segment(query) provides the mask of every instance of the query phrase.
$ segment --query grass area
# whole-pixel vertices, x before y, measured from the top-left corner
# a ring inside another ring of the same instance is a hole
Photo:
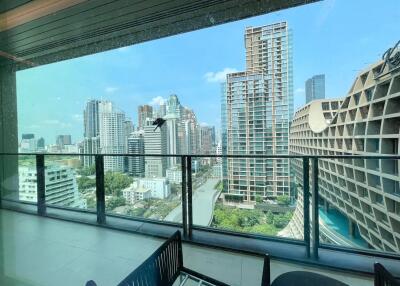
[[[292,212],[288,212],[284,214],[274,214],[271,212],[266,212],[256,209],[240,209],[235,207],[225,206],[221,203],[217,203],[214,212],[213,221],[211,226],[217,228],[240,232],[261,234],[265,235],[274,236],[288,224],[292,216]]]
[[[28,167],[35,166],[36,162],[36,156],[32,155],[18,155],[18,162],[19,166]],[[76,159],[80,157],[76,156],[69,156],[61,155],[62,154],[58,155],[45,156],[46,165],[54,163],[65,160],[72,159]]]

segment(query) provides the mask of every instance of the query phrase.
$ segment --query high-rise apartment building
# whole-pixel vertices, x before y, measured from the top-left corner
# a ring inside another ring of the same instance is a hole
[[[200,154],[213,154],[213,127],[207,126],[200,126],[199,136]]]
[[[144,139],[144,132],[145,131],[142,130],[131,133],[128,138],[127,145],[128,145],[127,152],[129,154],[145,154]],[[145,157],[141,156],[136,157],[127,157],[128,167],[128,172],[131,176],[140,177],[144,177],[145,173]]]
[[[45,139],[42,137],[38,139],[37,142],[37,150],[39,151],[43,151],[45,148]]]
[[[100,149],[101,153],[106,154],[120,154],[126,152],[125,147],[126,147],[125,140],[126,140],[125,133],[125,128],[124,124],[125,120],[125,114],[114,106],[112,102],[107,101],[103,101],[99,103],[99,117]],[[104,156],[104,171],[111,171],[124,172],[124,158],[120,156]]]
[[[149,105],[142,105],[138,107],[138,127],[139,129],[143,129],[147,118],[152,119],[153,119],[153,107]]]
[[[196,116],[192,109],[184,107],[182,113],[182,119],[181,123],[183,132],[183,138],[180,142],[181,146],[180,145],[181,154],[195,154],[199,152],[199,142],[198,137],[199,127]]]
[[[84,136],[83,149],[83,153],[90,154],[95,154],[100,152],[100,140],[99,135],[100,131],[99,124],[99,106],[100,100],[89,100],[86,104],[84,111]],[[94,156],[82,156],[84,166],[87,167],[94,165]]]
[[[228,74],[226,82],[223,88],[224,92],[222,104],[226,108],[222,112],[222,126],[227,130],[222,132],[223,152],[229,155],[288,155],[289,123],[293,112],[291,40],[290,31],[286,22],[281,22],[265,26],[247,28],[245,32],[246,64],[246,71]],[[253,202],[257,196],[272,198],[282,195],[290,195],[290,188],[289,161],[285,159],[270,159],[252,158],[244,159],[228,158],[223,165],[223,174],[226,175],[225,187],[230,194],[240,196],[245,202]]]
[[[62,150],[64,149],[64,145],[70,145],[72,144],[72,140],[71,135],[58,135],[56,138],[56,145],[60,148],[58,149]]]
[[[180,147],[178,133],[181,128],[181,126],[179,118],[176,113],[167,113],[167,114],[164,118],[166,121],[165,126],[166,124],[167,134],[167,154],[179,154],[180,152]],[[168,167],[172,167],[176,165],[177,163],[177,157],[167,157]]]
[[[26,153],[36,152],[37,148],[37,142],[34,134],[22,134],[22,137],[19,148],[19,152]]]
[[[306,81],[305,85],[306,103],[308,103],[314,100],[319,99],[324,99],[325,97],[325,75],[323,74],[319,74],[321,75],[316,75]]]
[[[125,150],[128,151],[128,139],[134,131],[134,127],[133,123],[130,119],[126,119],[124,122],[125,144]],[[128,157],[124,157],[124,172],[129,172],[128,169],[129,168]]]
[[[152,120],[147,120],[144,127],[144,134],[145,154],[167,154],[167,128],[165,124],[159,128],[155,130],[152,124]],[[145,177],[151,178],[154,177],[164,177],[167,165],[167,161],[165,157],[161,157],[145,156]]]
[[[100,101],[98,100],[91,100],[86,103],[86,106],[84,112],[84,137],[86,138],[90,138],[95,137],[99,135],[99,105]]]

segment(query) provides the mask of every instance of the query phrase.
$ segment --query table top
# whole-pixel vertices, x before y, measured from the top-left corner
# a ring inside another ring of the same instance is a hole
[[[279,276],[272,282],[271,286],[322,286],[320,285],[327,286],[350,286],[335,279],[331,278],[327,276],[312,272],[304,271],[294,271],[292,272],[288,272],[283,274]]]

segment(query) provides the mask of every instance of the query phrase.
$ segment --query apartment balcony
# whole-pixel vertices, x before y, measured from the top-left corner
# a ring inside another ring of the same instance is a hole
[[[9,180],[2,180],[2,197],[0,215],[1,231],[0,252],[4,267],[0,277],[0,281],[9,285],[82,285],[93,278],[99,285],[115,285],[140,264],[176,230],[182,231],[184,243],[184,262],[191,268],[231,285],[261,285],[263,262],[263,256],[266,252],[272,257],[271,279],[292,270],[311,271],[332,277],[349,285],[373,285],[373,265],[377,260],[397,275],[400,263],[396,252],[390,251],[396,243],[386,230],[391,227],[389,222],[382,220],[386,213],[380,212],[379,226],[373,223],[372,212],[368,215],[362,210],[357,211],[369,221],[365,229],[377,235],[381,231],[386,233],[381,250],[352,242],[328,223],[325,217],[330,215],[322,212],[321,198],[331,205],[331,214],[347,207],[343,203],[335,202],[325,195],[326,180],[319,180],[318,163],[328,159],[344,160],[354,156],[329,156],[228,156],[221,157],[258,158],[265,160],[289,159],[303,162],[302,175],[305,183],[297,202],[286,207],[257,201],[255,210],[279,212],[293,211],[297,204],[301,212],[296,209],[289,224],[296,224],[301,229],[298,236],[283,233],[267,234],[250,228],[232,229],[222,227],[216,223],[217,216],[215,212],[221,210],[221,192],[214,188],[216,180],[208,171],[201,177],[192,170],[192,163],[199,158],[217,159],[217,155],[154,155],[166,157],[171,156],[180,158],[182,180],[177,196],[167,197],[161,201],[178,200],[179,204],[165,216],[150,215],[146,217],[138,213],[122,213],[106,203],[111,199],[105,192],[104,156],[149,156],[153,155],[111,154],[84,154],[84,156],[95,156],[96,165],[94,194],[96,199],[95,206],[67,206],[46,201],[47,191],[45,176],[46,165],[54,167],[58,164],[52,161],[52,157],[77,157],[83,154],[0,154],[4,163],[19,157],[31,157],[36,174],[35,180],[37,185],[36,201],[25,201],[18,199],[18,189],[10,190]],[[250,213],[246,202],[236,202],[236,213]],[[261,181],[257,181],[250,193],[255,198]],[[399,156],[379,156],[381,160],[396,160]],[[226,205],[235,206],[231,198],[225,197]],[[393,233],[400,231],[396,224]],[[27,165],[20,158],[19,164]],[[365,228],[361,222],[360,231]],[[392,220],[397,220],[396,216],[391,216]],[[353,208],[358,204],[352,201]],[[367,161],[372,158],[364,156]],[[245,190],[240,193],[247,195]]]
[[[0,284],[12,286],[52,285],[84,285],[89,280],[94,279],[98,285],[116,285],[134,269],[138,266],[156,249],[165,241],[162,237],[172,233],[172,229],[165,230],[164,234],[157,237],[117,230],[106,227],[100,227],[74,222],[55,219],[1,209],[0,214],[1,233],[0,238],[0,258],[2,262],[0,277]],[[205,273],[230,285],[261,285],[261,276],[263,264],[262,257],[248,254],[229,251],[184,242],[183,249],[185,263],[194,270]],[[343,279],[341,273],[283,261],[273,260],[271,265],[272,269],[271,274],[272,279],[284,272],[296,270],[304,270],[318,272],[344,281],[350,285],[372,285],[371,278],[358,277],[357,275],[349,275]]]

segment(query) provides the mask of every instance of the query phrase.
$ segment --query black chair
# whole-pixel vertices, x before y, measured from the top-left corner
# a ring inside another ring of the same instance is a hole
[[[349,286],[335,279],[319,274],[313,272],[303,271],[293,271],[282,274],[275,279],[271,285],[270,278],[270,259],[268,255],[265,255],[264,260],[263,272],[262,281],[262,286],[322,286]]]
[[[178,230],[147,259],[121,282],[117,286],[172,286],[179,276],[183,285],[185,279],[193,281],[202,281],[204,285],[229,286],[228,285],[212,278],[187,268],[183,264],[181,235]]]
[[[375,263],[374,266],[374,286],[400,286],[400,282],[393,277],[390,272],[386,270],[384,266],[379,263]]]

